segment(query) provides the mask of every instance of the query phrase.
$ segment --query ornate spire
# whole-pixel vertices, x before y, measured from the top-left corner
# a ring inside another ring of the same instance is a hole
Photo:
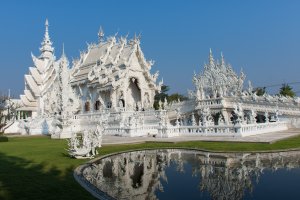
[[[48,30],[48,25],[49,27],[48,19],[46,19],[45,24],[45,30],[46,28],[45,33],[45,38],[47,36],[49,39]]]
[[[66,54],[65,53],[64,42],[62,45],[62,54],[60,59],[65,61],[68,62],[67,59],[68,61]]]
[[[102,43],[104,40],[104,32],[101,26],[100,27],[98,33],[98,37],[99,43]]]
[[[225,62],[223,53],[221,51],[221,66],[225,66]]]
[[[40,49],[41,53],[41,58],[48,58],[48,59],[53,56],[54,47],[53,49],[52,44],[52,43],[49,36],[49,29],[48,31],[49,24],[47,19],[46,18],[45,27],[45,31],[44,38],[41,44],[42,45]]]
[[[62,49],[62,56],[65,56],[64,45],[64,44],[63,42]]]
[[[209,60],[209,65],[213,65],[214,64],[214,60],[211,48],[210,47]]]

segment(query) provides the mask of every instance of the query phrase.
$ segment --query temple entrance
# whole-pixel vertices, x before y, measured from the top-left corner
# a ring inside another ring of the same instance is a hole
[[[129,86],[127,90],[127,100],[126,105],[127,109],[132,110],[134,110],[141,109],[141,91],[139,87],[138,88],[138,83],[137,79],[131,77]]]
[[[90,110],[90,102],[88,101],[86,102],[85,103],[84,108],[85,112],[89,112]]]
[[[264,114],[257,114],[256,118],[256,122],[259,123],[266,123],[266,116],[265,118]]]

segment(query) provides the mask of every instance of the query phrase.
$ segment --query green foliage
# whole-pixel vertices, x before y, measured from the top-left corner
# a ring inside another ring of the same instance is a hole
[[[287,97],[295,97],[296,95],[292,88],[292,87],[287,84],[282,84],[282,87],[280,89],[279,94]]]
[[[0,133],[0,142],[8,142],[8,138],[7,137],[2,135],[2,133]]]
[[[163,85],[161,87],[161,92],[155,95],[154,100],[154,104],[153,106],[155,110],[158,110],[159,106],[159,101],[164,101],[164,99],[168,97],[168,96],[167,92],[169,91],[169,86]]]
[[[183,101],[189,99],[187,97],[178,93],[173,93],[175,94],[171,94],[168,98],[168,102],[179,101],[177,100]]]
[[[263,96],[266,92],[266,87],[261,87],[263,88],[257,88],[253,91],[255,92],[257,96]]]
[[[181,102],[182,101],[189,99],[185,96],[178,93],[175,93],[170,95],[169,96],[167,92],[169,91],[169,86],[163,85],[161,88],[161,93],[156,94],[154,98],[154,105],[153,105],[156,111],[157,109],[158,111],[159,105],[159,101],[160,101],[164,102],[165,100],[166,98],[168,102],[178,101],[178,98]]]
[[[5,126],[7,121],[15,117],[16,115],[16,109],[20,107],[21,106],[15,103],[16,102],[11,101],[11,97],[10,97],[6,95],[1,95],[1,92],[0,94],[0,129],[4,126]]]

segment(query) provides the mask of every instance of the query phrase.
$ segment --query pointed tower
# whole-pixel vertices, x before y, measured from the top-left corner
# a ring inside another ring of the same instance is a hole
[[[225,61],[223,53],[221,51],[221,66],[225,66]]]
[[[211,48],[210,47],[209,60],[209,66],[211,66],[211,68],[214,64],[214,60]]]
[[[57,78],[57,74],[56,69],[58,68],[55,59],[54,52],[54,48],[52,47],[52,43],[49,36],[48,28],[49,24],[47,19],[45,25],[45,32],[43,41],[42,41],[40,50],[41,54],[38,58],[32,54],[33,66],[29,68],[29,73],[25,75],[25,86],[24,95],[20,95],[22,101],[23,107],[21,109],[28,111],[30,116],[34,117],[38,115],[38,114],[43,115],[46,107],[50,105],[47,101],[47,91],[53,90],[53,84]],[[56,97],[55,95],[52,96]]]
[[[64,48],[64,43],[63,46],[62,54],[61,58],[57,61],[58,63],[58,91],[56,92],[60,93],[56,96],[58,96],[57,101],[59,107],[59,111],[63,117],[63,118],[67,118],[71,116],[78,110],[79,104],[78,99],[73,91],[71,86],[69,82],[70,78],[69,65],[69,61],[65,53]],[[71,104],[68,102],[72,102]]]
[[[98,37],[99,43],[102,43],[104,40],[104,32],[101,26],[100,27],[98,33]]]
[[[52,47],[52,43],[50,39],[48,27],[49,27],[49,23],[47,19],[46,18],[45,27],[45,31],[44,38],[41,44],[42,45],[40,49],[41,53],[40,58],[43,59],[49,59],[53,57],[54,48]]]

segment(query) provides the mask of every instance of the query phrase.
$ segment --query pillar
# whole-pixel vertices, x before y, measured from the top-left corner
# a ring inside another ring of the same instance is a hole
[[[222,109],[221,114],[222,114],[224,118],[225,124],[230,124],[230,118],[228,112],[227,113],[226,109]]]
[[[145,95],[143,90],[141,89],[140,88],[141,98],[141,108],[139,109],[143,109],[144,107],[144,95]]]
[[[264,113],[265,119],[265,123],[268,123],[269,121],[269,115],[267,111]]]

